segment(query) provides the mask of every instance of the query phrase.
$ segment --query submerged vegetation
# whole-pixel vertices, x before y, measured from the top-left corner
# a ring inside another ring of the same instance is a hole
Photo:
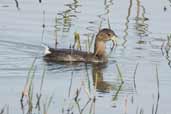
[[[101,73],[98,73],[100,69],[96,69],[93,73],[95,77],[93,80],[93,88],[91,88],[91,80],[89,76],[89,73],[87,73],[87,81],[80,81],[80,86],[75,89],[72,88],[73,82],[73,72],[71,73],[71,77],[68,92],[68,97],[64,99],[64,105],[63,105],[61,110],[61,114],[88,114],[86,113],[92,114],[96,114],[96,104],[98,100],[98,98],[97,93],[100,85],[99,84],[104,82],[99,81],[99,77],[101,77]],[[43,114],[48,114],[48,111],[51,105],[53,100],[54,94],[53,94],[49,97],[48,98],[43,96],[42,90],[44,83],[46,72],[46,67],[44,66],[43,72],[41,77],[40,88],[38,92],[34,91],[34,87],[35,83],[34,82],[36,67],[36,58],[35,58],[32,63],[30,69],[29,67],[28,75],[26,79],[26,84],[25,82],[24,88],[22,92],[20,101],[21,103],[21,109],[23,113],[24,114],[30,114],[38,112],[38,113]],[[124,85],[124,75],[121,70],[118,64],[117,63],[115,67],[118,73],[118,76],[120,83],[116,89],[112,89],[113,93],[113,98],[112,96],[111,101],[115,104],[120,93],[121,92]],[[156,104],[153,104],[152,109],[152,114],[157,114],[158,109],[159,105],[160,95],[160,86],[158,68],[156,64],[156,73],[157,91],[158,89],[157,95],[157,99]],[[0,114],[9,114],[9,105],[3,105],[5,106],[1,109]],[[137,106],[136,113],[137,114],[144,114],[144,109],[142,108],[138,108]],[[137,71],[138,65],[137,63],[134,73],[134,85],[136,89],[136,83],[135,76]],[[124,107],[125,113],[127,112],[128,108],[127,104],[127,100],[124,102],[126,103]],[[87,70],[87,67],[85,67],[85,70]],[[116,105],[112,106],[116,108]]]
[[[42,94],[43,83],[45,78],[45,74],[46,70],[45,67],[44,67],[41,80],[39,92],[35,93],[34,92],[34,83],[33,81],[35,77],[36,66],[35,61],[36,63],[36,58],[35,58],[29,70],[28,74],[24,88],[23,92],[22,90],[21,100],[20,98],[21,106],[21,107],[23,114],[25,114],[25,110],[26,112],[26,114],[30,114],[33,113],[33,110],[37,109],[37,111],[43,113],[43,114],[47,114],[47,112],[49,108],[52,101],[53,96],[52,96],[43,103],[41,102]],[[36,104],[34,101],[36,97]],[[37,87],[37,84],[36,85]]]

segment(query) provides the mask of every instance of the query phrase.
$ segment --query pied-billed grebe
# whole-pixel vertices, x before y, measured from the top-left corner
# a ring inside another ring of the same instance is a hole
[[[113,41],[113,46],[117,37],[117,36],[111,29],[103,28],[105,29],[101,29],[96,36],[94,47],[94,52],[92,53],[93,52],[87,53],[89,52],[82,51],[71,49],[56,49],[47,47],[45,50],[45,54],[44,59],[48,61],[63,62],[77,62],[94,63],[102,63],[107,62],[107,57],[105,51],[105,42],[111,40]]]

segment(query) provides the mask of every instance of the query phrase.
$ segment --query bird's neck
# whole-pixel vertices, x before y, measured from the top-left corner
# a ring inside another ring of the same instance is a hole
[[[94,51],[94,55],[98,57],[104,57],[105,55],[105,42],[104,41],[100,41],[96,39],[95,44]]]

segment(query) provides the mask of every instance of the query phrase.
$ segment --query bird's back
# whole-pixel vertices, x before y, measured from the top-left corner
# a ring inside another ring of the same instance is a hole
[[[76,50],[72,49],[60,49],[48,48],[48,52],[47,50],[48,53],[45,53],[45,57],[44,55],[45,60],[51,61],[62,62],[78,62],[93,63],[100,63],[108,61],[106,59],[106,58],[103,57],[101,58],[94,56],[94,54],[90,52],[90,53],[83,51]]]

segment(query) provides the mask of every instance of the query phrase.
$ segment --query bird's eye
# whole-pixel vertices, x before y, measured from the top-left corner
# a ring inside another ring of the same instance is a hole
[[[109,33],[106,34],[109,36],[111,36],[111,34]]]

